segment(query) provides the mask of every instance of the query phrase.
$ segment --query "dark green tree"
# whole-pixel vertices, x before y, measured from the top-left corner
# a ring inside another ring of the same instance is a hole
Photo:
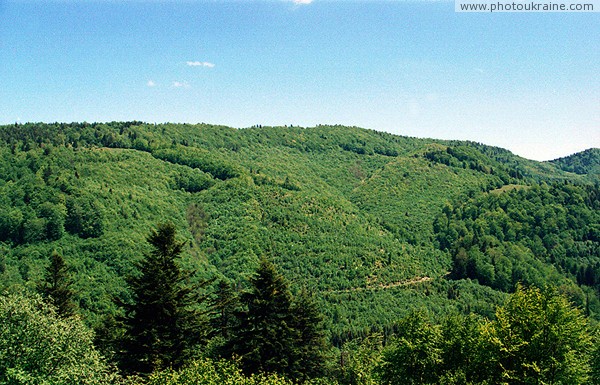
[[[329,350],[329,346],[327,337],[324,326],[324,319],[313,296],[304,287],[293,301],[291,311],[293,319],[293,327],[297,332],[297,356],[295,362],[295,373],[292,373],[294,378],[305,379],[320,377],[325,373],[326,354]]]
[[[100,204],[96,201],[92,199],[77,198],[67,199],[66,209],[67,207],[67,214],[64,225],[65,229],[69,232],[77,235],[83,238],[96,238],[101,236],[104,232],[104,212]]]
[[[263,257],[256,272],[250,281],[252,286],[251,291],[241,294],[241,304],[246,308],[237,314],[239,324],[235,329],[228,348],[229,353],[239,357],[242,369],[247,373],[272,372],[290,375],[296,358],[298,354],[296,343],[299,338],[299,333],[294,327],[295,320],[291,313],[292,298],[285,280],[272,263]]]
[[[231,336],[231,331],[235,329],[237,322],[236,312],[239,311],[240,305],[238,296],[232,284],[222,278],[214,287],[209,299],[207,300],[208,308],[207,314],[209,327],[207,336],[210,340],[204,353],[208,356],[216,358],[220,358],[228,355],[228,346]]]
[[[154,370],[171,366],[180,366],[192,349],[201,342],[203,331],[203,324],[199,312],[191,307],[195,300],[192,290],[186,283],[188,275],[183,273],[177,263],[185,243],[177,240],[175,226],[171,223],[157,225],[157,230],[153,230],[147,239],[152,249],[138,265],[139,275],[130,279],[129,283],[134,302],[125,308],[127,313],[124,321],[126,332],[123,347],[122,365],[125,371],[145,374]]]
[[[53,241],[59,239],[63,236],[64,232],[65,216],[66,214],[64,206],[54,205],[48,202],[43,202],[38,209],[40,217],[46,219],[46,239]]]
[[[71,279],[68,266],[66,264],[63,257],[55,249],[50,256],[50,263],[45,272],[44,278],[39,287],[39,291],[45,299],[55,307],[58,315],[65,318],[74,315],[76,311],[76,305],[74,299],[74,293],[71,287]]]
[[[239,356],[242,370],[249,374],[261,372],[281,374],[296,381],[301,381],[321,376],[325,373],[326,354],[329,349],[323,323],[323,319],[313,298],[304,290],[295,298],[291,295],[286,281],[269,260],[262,258],[255,275],[250,281],[252,286],[251,291],[244,293],[240,296],[240,302],[243,309],[236,313],[236,321],[226,350],[229,355]]]
[[[239,303],[237,296],[231,284],[224,280],[220,280],[217,284],[212,299],[209,304],[211,312],[210,323],[212,337],[217,336],[221,337],[225,340],[229,339],[230,330],[234,327],[236,319],[235,316]]]

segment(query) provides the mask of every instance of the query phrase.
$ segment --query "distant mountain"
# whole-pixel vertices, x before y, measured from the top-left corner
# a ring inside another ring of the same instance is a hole
[[[96,327],[104,316],[118,312],[113,299],[128,300],[124,278],[134,273],[135,265],[147,248],[145,237],[158,222],[172,221],[187,241],[182,264],[197,271],[196,279],[216,276],[237,283],[240,290],[263,254],[272,258],[297,290],[304,286],[317,294],[335,343],[376,330],[389,330],[400,317],[412,309],[425,308],[436,314],[452,309],[489,314],[518,280],[534,284],[549,283],[559,285],[580,304],[587,299],[590,314],[600,311],[596,288],[600,287],[600,235],[595,178],[590,172],[574,173],[566,165],[583,164],[588,171],[598,166],[598,149],[551,162],[537,162],[518,157],[504,149],[471,142],[410,138],[354,127],[335,126],[234,128],[204,124],[148,124],[142,122],[21,124],[0,127],[0,291],[18,287],[35,288],[53,250],[59,251],[75,273],[74,289],[87,322]]]
[[[600,176],[600,148],[591,148],[584,151],[565,157],[560,158],[549,162],[555,165],[562,170],[575,173],[581,175],[591,175]]]

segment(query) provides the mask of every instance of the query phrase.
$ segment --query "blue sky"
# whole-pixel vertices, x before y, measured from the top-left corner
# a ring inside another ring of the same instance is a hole
[[[360,126],[409,136],[472,140],[506,148],[530,159],[547,160],[600,145],[600,13],[454,13],[454,1],[346,1],[304,0],[304,4],[284,0],[258,1],[166,1],[56,0],[44,1],[0,0],[0,123],[27,122],[141,120],[151,122],[203,122],[242,127],[254,125],[296,125],[339,124]]]

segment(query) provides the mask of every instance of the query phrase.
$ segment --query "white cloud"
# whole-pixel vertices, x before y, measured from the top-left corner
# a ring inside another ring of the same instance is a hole
[[[153,80],[149,80],[147,83],[147,86],[150,87],[155,87],[156,85],[156,84]]]
[[[172,83],[172,87],[177,88],[190,88],[190,86],[187,82],[183,82],[175,81]]]
[[[189,66],[194,67],[203,67],[212,68],[216,65],[215,64],[208,62],[192,61],[188,61],[185,63]]]
[[[296,5],[304,5],[311,4],[313,0],[292,0],[292,2]]]

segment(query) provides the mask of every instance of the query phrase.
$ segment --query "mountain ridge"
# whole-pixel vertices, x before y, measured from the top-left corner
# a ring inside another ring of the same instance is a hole
[[[103,314],[118,312],[110,298],[127,298],[123,278],[130,274],[144,250],[144,236],[157,222],[173,221],[188,242],[182,264],[199,272],[197,279],[216,275],[236,283],[252,272],[261,254],[270,256],[297,288],[306,286],[318,293],[334,337],[341,340],[366,333],[371,327],[389,328],[400,315],[423,306],[436,314],[452,309],[489,314],[505,294],[475,281],[477,274],[467,279],[447,279],[455,263],[455,253],[437,246],[439,235],[433,226],[449,205],[455,207],[489,191],[501,191],[507,187],[563,183],[593,186],[593,176],[568,172],[551,163],[527,160],[500,148],[469,142],[411,138],[355,127],[333,126],[301,127],[254,127],[242,129],[211,125],[166,124],[156,125],[137,122],[114,122],[106,124],[29,124],[0,126],[2,212],[2,257],[4,286],[34,286],[52,249],[59,248],[77,272],[76,283],[82,308],[90,324],[97,326]],[[582,267],[594,270],[595,259]],[[564,282],[577,281],[566,272]]]

